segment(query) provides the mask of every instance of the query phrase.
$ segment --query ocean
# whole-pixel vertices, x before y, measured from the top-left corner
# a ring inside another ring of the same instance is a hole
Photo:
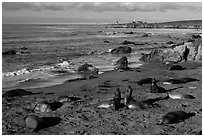
[[[165,31],[162,29],[151,29],[117,28],[107,28],[106,25],[94,24],[2,24],[2,51],[13,50],[17,51],[17,55],[4,55],[2,58],[2,89],[21,88],[31,88],[51,86],[63,83],[65,80],[80,77],[80,75],[76,73],[77,67],[87,62],[99,68],[100,73],[114,69],[114,63],[122,56],[118,55],[112,55],[109,53],[111,49],[123,45],[120,43],[127,39],[135,39],[145,33],[157,34],[166,33],[185,33],[189,33],[193,30],[173,30],[169,29]],[[138,60],[142,53],[150,51],[145,49],[143,45],[133,46],[133,53],[127,56],[131,67],[136,67],[143,64]],[[130,32],[131,30],[135,34],[124,34],[124,32]],[[147,49],[152,47],[152,45],[148,45]],[[112,33],[116,31],[116,35]],[[144,50],[140,50],[142,47]],[[110,42],[103,42],[108,41]]]

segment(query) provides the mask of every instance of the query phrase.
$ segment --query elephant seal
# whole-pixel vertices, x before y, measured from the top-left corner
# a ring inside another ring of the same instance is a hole
[[[121,108],[121,93],[119,88],[117,88],[115,93],[113,99],[105,100],[100,102],[97,106],[99,108],[109,108],[114,107],[116,111],[117,110],[120,108]]]
[[[26,127],[27,127],[33,131],[34,133],[38,128],[39,130],[39,128],[42,123],[42,119],[39,117],[35,115],[28,115],[27,117],[26,115],[25,121]]]
[[[195,97],[191,95],[182,93],[178,93],[174,92],[176,93],[167,93],[169,98],[174,99],[194,99]]]
[[[113,103],[115,110],[118,110],[121,106],[121,93],[119,88],[117,88],[115,94],[114,93]]]
[[[162,116],[161,120],[158,124],[158,125],[162,125],[169,124],[178,123],[185,120],[186,119],[190,117],[195,115],[195,113],[186,113],[185,111],[179,110],[180,111],[175,111],[169,112],[163,116]]]
[[[152,105],[148,103],[140,101],[136,101],[132,96],[132,92],[133,92],[132,88],[129,86],[126,91],[126,93],[124,99],[124,106],[125,104],[126,108],[133,109],[144,109],[152,107]]]
[[[153,93],[164,93],[168,91],[164,88],[159,86],[158,86],[155,79],[153,77],[152,82],[150,89],[150,92]]]

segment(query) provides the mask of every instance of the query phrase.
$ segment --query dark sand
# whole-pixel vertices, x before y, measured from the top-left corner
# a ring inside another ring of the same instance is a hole
[[[167,70],[167,66],[163,64],[145,64],[140,68],[122,72],[116,71],[110,71],[97,76],[97,78],[69,82],[64,84],[55,86],[28,90],[36,93],[43,92],[43,94],[38,94],[12,98],[3,98],[2,109],[2,134],[44,134],[49,135],[53,134],[57,135],[70,134],[68,135],[77,134],[104,134],[108,135],[117,134],[121,134],[125,135],[130,134],[138,135],[143,134],[147,135],[162,134],[166,134],[170,135],[175,134],[181,135],[192,134],[202,134],[202,64],[197,62],[188,61],[187,63],[180,63],[188,69],[184,70],[172,71]],[[173,91],[194,95],[195,99],[165,99],[154,102],[161,107],[155,107],[143,110],[138,110],[122,108],[117,111],[113,109],[101,109],[94,107],[98,101],[113,97],[114,93],[118,87],[121,89],[122,97],[125,92],[125,88],[129,85],[133,88],[133,98],[139,101],[150,99],[153,99],[166,96],[166,94],[150,93],[150,84],[141,86],[137,85],[137,81],[143,78],[147,78],[149,77],[153,77],[159,80],[159,85],[167,89],[171,89],[182,86],[184,88],[179,88]],[[66,102],[61,106],[57,107],[54,111],[47,113],[37,113],[30,110],[38,100],[46,99],[51,102],[56,101],[59,96],[63,95],[82,97],[81,101]],[[163,125],[157,125],[162,115],[175,110],[183,110],[187,112],[196,112],[196,115],[189,118],[184,121],[175,124]],[[25,127],[24,117],[29,114],[36,114],[41,117],[45,117],[44,120],[49,121],[46,126],[37,132],[33,132]],[[176,78],[185,76],[198,79],[200,81],[191,82],[183,84],[164,85],[161,83],[165,78],[170,77]]]

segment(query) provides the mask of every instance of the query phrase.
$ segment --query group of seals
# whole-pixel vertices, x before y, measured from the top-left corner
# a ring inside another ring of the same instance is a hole
[[[167,94],[167,98],[176,99],[192,99],[196,98],[194,96],[182,93],[169,93],[170,90],[166,90],[166,89],[162,87],[157,85],[157,80],[154,78],[147,78],[139,81],[138,85],[142,85],[143,83],[147,84],[150,83],[150,79],[151,81],[150,93],[165,93]],[[195,115],[193,114],[195,113],[186,113],[185,111],[179,110],[177,111],[168,112],[167,114],[166,114],[162,116],[161,120],[158,124],[158,125],[162,125],[176,123],[183,121],[191,116]],[[135,108],[139,106],[133,98],[132,100],[132,90],[129,86],[129,89],[126,96],[125,97],[125,105],[130,108]],[[182,78],[181,82],[186,82],[191,80],[193,79],[189,78],[191,79],[187,78]]]
[[[99,108],[107,108],[114,107],[115,110],[117,110],[123,107],[130,109],[144,109],[151,108],[152,106],[152,105],[146,102],[141,101],[137,101],[132,97],[132,93],[133,91],[130,85],[126,90],[126,92],[124,96],[124,99],[121,97],[121,93],[119,88],[117,88],[113,98],[112,100],[106,100],[101,102],[96,106]],[[122,104],[122,99],[123,99],[123,103]]]

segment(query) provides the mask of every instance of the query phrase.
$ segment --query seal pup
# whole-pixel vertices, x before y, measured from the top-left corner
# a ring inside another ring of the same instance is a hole
[[[162,125],[169,124],[178,123],[183,121],[188,118],[190,118],[190,117],[195,115],[195,113],[186,113],[185,111],[179,110],[180,111],[175,111],[169,112],[163,116],[162,116],[161,120],[158,124],[158,125]]]
[[[25,121],[26,127],[27,127],[33,131],[31,132],[34,132],[39,129],[39,128],[41,125],[43,121],[41,118],[35,115],[29,115],[25,117]]]
[[[47,100],[43,100],[39,101],[35,104],[34,109],[41,112],[48,112],[52,111],[52,108],[50,104]]]
[[[126,108],[133,109],[144,109],[152,107],[152,105],[148,103],[140,101],[135,101],[137,100],[133,99],[132,94],[133,90],[132,90],[131,86],[129,86],[126,91],[126,93],[124,99],[124,106],[125,104]]]
[[[156,81],[153,77],[151,87],[150,88],[150,92],[153,93],[164,93],[168,91],[164,88],[159,86],[158,86]]]

